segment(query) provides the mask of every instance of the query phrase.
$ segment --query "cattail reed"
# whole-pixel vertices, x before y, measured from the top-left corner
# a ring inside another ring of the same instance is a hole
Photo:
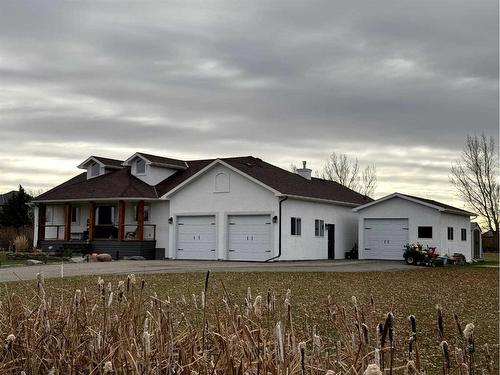
[[[449,347],[447,342],[446,341],[442,341],[440,345],[442,355],[443,359],[443,372],[445,375],[450,373],[450,360]]]
[[[440,340],[444,340],[444,331],[443,318],[441,308],[438,304],[436,307],[437,313],[437,327],[438,337]]]
[[[291,290],[286,290],[283,303],[276,304],[276,294],[269,288],[265,296],[249,289],[243,290],[239,305],[231,301],[231,294],[224,289],[222,296],[211,294],[212,289],[202,288],[201,296],[192,294],[192,303],[184,297],[174,298],[161,296],[142,283],[138,288],[133,274],[113,286],[99,277],[91,291],[76,288],[63,302],[58,289],[46,286],[40,273],[35,284],[39,291],[34,298],[10,294],[0,303],[0,323],[4,336],[4,346],[0,361],[0,374],[11,375],[44,373],[51,371],[56,374],[132,374],[263,374],[291,375],[346,374],[422,374],[417,342],[416,320],[414,316],[409,316],[410,334],[407,359],[395,333],[398,318],[390,312],[384,316],[374,313],[373,297],[365,304],[355,297],[344,303],[334,302],[330,295],[321,322],[311,312],[295,315],[309,306],[293,305]],[[475,328],[471,322],[463,329],[447,333],[447,339],[434,346],[435,351],[440,350],[438,361],[444,374],[494,373],[495,358],[491,359],[487,345],[475,352]],[[438,313],[431,325],[444,335],[445,313]],[[447,345],[455,336],[459,338],[457,348]],[[419,334],[424,342],[429,341],[424,332]],[[424,363],[435,362],[435,356]],[[382,317],[382,323],[375,324]],[[456,326],[460,325],[456,316]]]
[[[378,365],[374,364],[369,364],[363,374],[366,375],[383,375],[382,371],[381,370]]]

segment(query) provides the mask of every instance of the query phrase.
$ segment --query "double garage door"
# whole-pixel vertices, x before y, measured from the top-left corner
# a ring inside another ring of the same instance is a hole
[[[227,225],[225,236],[227,239],[227,259],[232,260],[245,260],[262,261],[271,257],[271,231],[272,227],[271,223],[271,219],[269,215],[233,215],[228,217]],[[186,259],[217,260],[217,228],[215,216],[180,216],[177,220],[177,259]]]
[[[402,260],[404,247],[408,242],[409,237],[408,232],[408,219],[365,219],[364,224],[364,246],[363,253],[364,259]]]

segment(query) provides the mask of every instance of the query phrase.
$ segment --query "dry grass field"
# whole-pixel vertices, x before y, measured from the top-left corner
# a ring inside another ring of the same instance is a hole
[[[498,373],[499,328],[498,269],[467,266],[430,269],[417,267],[413,270],[396,272],[344,273],[218,273],[210,275],[205,295],[205,274],[135,275],[135,284],[125,276],[106,277],[99,285],[97,278],[50,279],[37,289],[37,282],[5,283],[0,293],[0,335],[6,340],[0,363],[0,374],[48,374],[92,373],[97,374],[174,374],[327,374],[347,373],[363,374],[368,364],[378,362],[386,373],[415,373],[411,365],[424,369],[427,374],[447,373],[468,374],[473,366],[478,374],[487,371]],[[411,314],[416,319],[416,340],[408,350],[412,329],[408,318]],[[471,322],[475,327],[472,335],[468,326],[465,340],[457,328],[454,313],[458,317],[462,331]],[[449,366],[443,356],[442,340],[448,343]],[[443,323],[438,330],[438,309],[439,305]],[[474,351],[469,354],[471,336],[474,341]]]

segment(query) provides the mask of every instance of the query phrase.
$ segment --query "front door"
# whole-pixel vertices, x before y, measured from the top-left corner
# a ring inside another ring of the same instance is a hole
[[[480,231],[476,229],[473,232],[473,258],[475,259],[479,259],[480,257]]]
[[[327,224],[328,238],[328,259],[335,259],[335,225],[333,224]]]

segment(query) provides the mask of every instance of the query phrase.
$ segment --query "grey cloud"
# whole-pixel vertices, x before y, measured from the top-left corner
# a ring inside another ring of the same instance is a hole
[[[482,131],[496,136],[498,123],[498,4],[494,1],[436,1],[403,2],[394,0],[358,4],[348,1],[321,1],[298,3],[286,1],[229,3],[216,1],[199,4],[184,2],[98,3],[24,1],[0,2],[0,159],[12,155],[60,157],[78,161],[90,154],[105,153],[115,157],[125,157],[137,149],[185,158],[255,154],[286,167],[297,158],[309,158],[317,164],[333,150],[355,152],[344,145],[356,142],[358,151],[380,152],[378,166],[382,176],[384,168],[395,175],[392,181],[381,180],[381,191],[398,185],[397,166],[382,153],[408,144],[455,151],[457,156],[467,134]],[[409,152],[401,158],[401,170],[416,162],[415,174],[425,170],[442,175],[442,191],[448,189],[445,167],[425,164],[433,159],[432,152],[415,162]],[[13,184],[0,174],[0,189]],[[445,163],[455,160],[447,153]]]

